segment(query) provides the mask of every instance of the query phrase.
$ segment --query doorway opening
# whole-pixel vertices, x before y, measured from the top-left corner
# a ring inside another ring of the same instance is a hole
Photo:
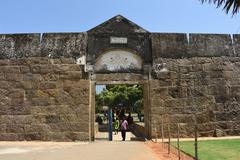
[[[125,118],[128,124],[126,135],[126,141],[135,140],[145,140],[145,133],[144,100],[144,86],[140,84],[96,84],[95,87],[95,140],[123,141],[123,139],[121,131],[122,125],[121,125]]]

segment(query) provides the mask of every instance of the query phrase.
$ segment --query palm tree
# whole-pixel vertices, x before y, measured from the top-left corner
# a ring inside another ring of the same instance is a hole
[[[207,2],[212,3],[212,2],[217,5],[217,7],[223,6],[223,10],[225,10],[227,14],[228,13],[230,12],[228,11],[231,11],[233,15],[237,13],[239,11],[240,7],[240,0],[200,0],[203,2],[201,3]]]

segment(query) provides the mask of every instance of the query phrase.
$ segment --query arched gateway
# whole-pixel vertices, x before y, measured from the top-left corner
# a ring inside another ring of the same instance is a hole
[[[150,49],[149,33],[145,30],[121,16],[116,16],[108,21],[88,31],[88,46],[87,65],[91,66],[92,82],[95,84],[102,84],[106,85],[117,84],[139,84],[143,86],[144,94],[145,129],[145,135],[148,136],[150,135],[150,126],[149,111],[150,107],[149,102],[149,84],[150,68],[152,60]],[[91,102],[94,103],[95,101],[95,96],[92,96]],[[94,136],[93,123],[92,125],[92,138]],[[95,105],[93,104],[92,105],[93,110]]]
[[[240,35],[233,35],[233,41],[230,35],[210,34],[199,34],[167,33],[150,33],[122,16],[116,16],[111,19],[84,33],[57,33],[31,34],[12,34],[0,35],[0,140],[27,140],[58,141],[94,140],[95,104],[95,84],[142,84],[144,92],[144,98],[145,126],[144,130],[146,137],[161,136],[162,121],[170,124],[173,136],[176,134],[177,123],[181,129],[180,134],[184,137],[193,136],[193,121],[198,121],[199,136],[240,135],[240,57]]]

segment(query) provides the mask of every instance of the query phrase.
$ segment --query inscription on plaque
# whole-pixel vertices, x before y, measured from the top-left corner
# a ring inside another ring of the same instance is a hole
[[[127,38],[123,37],[110,37],[110,43],[113,44],[127,44]]]

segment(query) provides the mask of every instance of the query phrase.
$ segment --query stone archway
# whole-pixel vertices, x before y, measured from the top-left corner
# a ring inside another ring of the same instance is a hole
[[[144,72],[143,61],[141,57],[136,53],[134,51],[118,49],[113,50],[109,50],[101,54],[96,58],[94,66],[93,77],[91,84],[91,107],[90,105],[91,111],[91,136],[93,141],[95,137],[95,128],[94,124],[95,116],[95,85],[100,84],[108,85],[123,84],[137,84],[142,85],[143,89],[144,107],[144,115],[145,120],[144,125],[145,125],[144,130],[146,136],[150,135],[150,118],[149,83],[149,79],[148,74]]]

